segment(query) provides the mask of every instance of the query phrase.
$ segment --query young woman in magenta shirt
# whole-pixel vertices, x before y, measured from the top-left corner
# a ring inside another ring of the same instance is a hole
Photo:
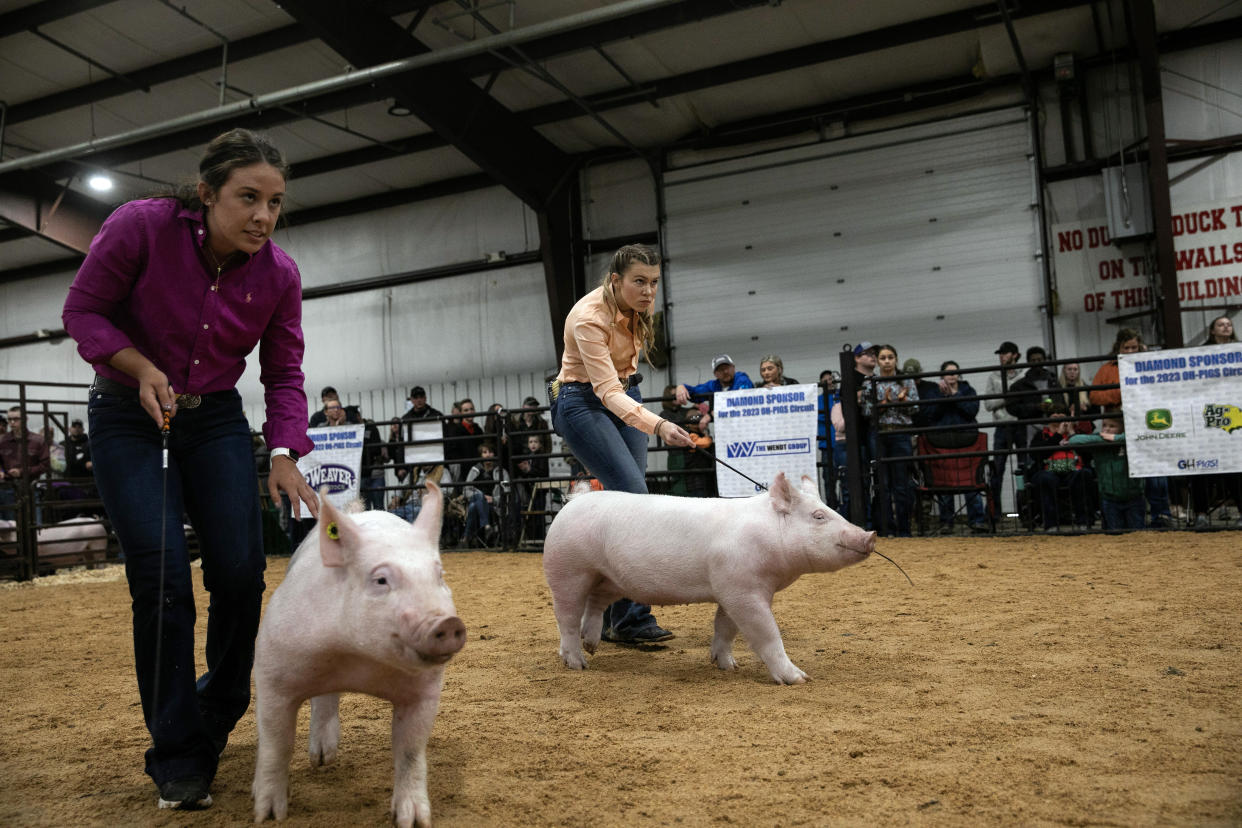
[[[269,490],[276,501],[284,491],[299,513],[298,498],[317,509],[317,500],[296,467],[297,455],[313,449],[307,434],[307,402],[303,391],[300,275],[292,259],[269,240],[283,203],[287,167],[280,152],[264,138],[238,128],[214,138],[200,163],[198,184],[175,195],[122,204],[103,225],[69,291],[62,316],[66,328],[97,373],[88,404],[95,479],[123,550],[133,609],[136,669],[143,712],[153,743],[146,753],[146,770],[158,787],[160,808],[198,809],[211,805],[209,789],[230,731],[248,707],[255,637],[265,583],[259,496],[249,429],[235,384],[245,369],[245,358],[258,344],[267,415],[263,434],[273,454]],[[182,514],[188,515],[200,545],[204,585],[209,594],[205,673],[196,679],[194,648],[195,605]],[[167,473],[163,471],[161,427],[165,411],[171,415]]]

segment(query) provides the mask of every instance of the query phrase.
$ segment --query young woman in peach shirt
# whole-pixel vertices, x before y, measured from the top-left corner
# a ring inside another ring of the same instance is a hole
[[[685,430],[642,406],[637,371],[639,349],[651,347],[653,336],[652,311],[660,277],[659,253],[642,245],[626,245],[614,254],[610,269],[600,286],[578,301],[567,316],[564,332],[564,353],[551,409],[552,425],[571,451],[607,489],[645,494],[648,435],[655,434],[670,446],[690,447],[692,438]],[[674,637],[658,625],[648,607],[623,598],[605,610],[603,639],[621,643],[649,643]]]

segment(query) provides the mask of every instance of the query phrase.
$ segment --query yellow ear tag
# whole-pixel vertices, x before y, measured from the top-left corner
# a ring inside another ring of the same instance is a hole
[[[334,540],[339,540],[340,535],[338,526],[336,522],[328,522],[326,529],[326,533],[329,539]]]

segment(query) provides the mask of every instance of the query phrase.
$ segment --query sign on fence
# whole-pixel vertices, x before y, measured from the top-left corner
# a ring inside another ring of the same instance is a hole
[[[1242,471],[1242,342],[1183,349],[1123,355],[1118,358],[1130,475],[1134,477],[1206,474]]]
[[[782,471],[796,484],[804,474],[816,479],[817,406],[820,390],[816,384],[798,385],[719,392],[714,395],[715,437],[715,452],[718,457],[766,486]],[[759,491],[755,485],[730,469],[717,464],[717,481],[720,497],[748,497]]]
[[[314,444],[314,451],[298,460],[298,467],[310,487],[318,493],[322,487],[327,487],[327,499],[339,509],[359,496],[359,479],[365,426],[361,424],[307,429],[307,433]],[[303,502],[302,515],[309,516],[308,506]]]

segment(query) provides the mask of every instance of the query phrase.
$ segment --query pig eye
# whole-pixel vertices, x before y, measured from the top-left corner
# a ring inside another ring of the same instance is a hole
[[[388,582],[386,577],[381,576],[376,579],[376,583],[380,585],[387,585]]]
[[[821,510],[817,510],[811,514],[813,518],[818,521],[823,521],[828,519],[827,513]]]

